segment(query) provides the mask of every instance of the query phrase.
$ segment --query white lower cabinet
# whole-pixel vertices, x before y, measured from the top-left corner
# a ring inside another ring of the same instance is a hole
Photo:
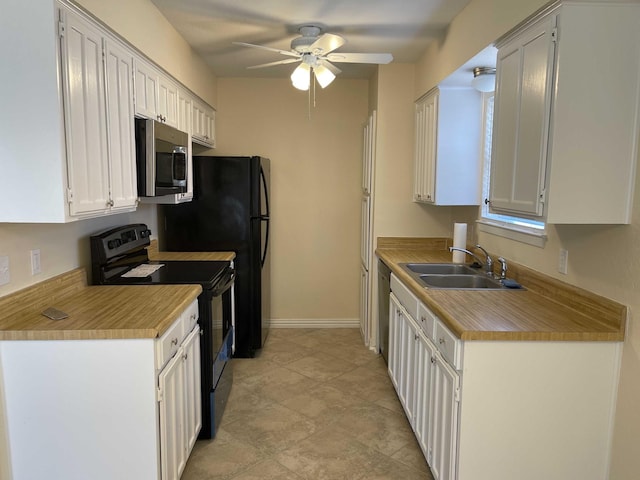
[[[455,479],[455,472],[460,377],[457,372],[443,360],[434,344],[427,337],[415,320],[392,293],[390,299],[390,324],[389,373],[403,407],[421,448],[436,480]]]
[[[3,398],[0,422],[5,425],[9,478],[16,480],[46,478],[72,480],[88,479],[99,480],[128,479],[179,480],[201,426],[200,337],[197,322],[197,299],[176,320],[161,338],[100,339],[94,340],[0,341],[0,388]]]
[[[388,366],[389,374],[421,448],[436,480],[565,480],[571,478],[598,480],[608,478],[608,467],[611,450],[611,434],[622,348],[621,342],[499,341],[462,341],[393,274],[391,282]]]
[[[178,480],[183,472],[187,460],[199,432],[201,425],[200,368],[200,329],[197,325],[185,340],[174,356],[161,372],[158,379],[159,389],[159,405],[161,476],[162,480]]]

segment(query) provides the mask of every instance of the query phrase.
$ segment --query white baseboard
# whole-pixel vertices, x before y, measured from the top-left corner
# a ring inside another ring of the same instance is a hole
[[[270,326],[272,328],[360,328],[360,323],[358,318],[352,319],[271,319]]]

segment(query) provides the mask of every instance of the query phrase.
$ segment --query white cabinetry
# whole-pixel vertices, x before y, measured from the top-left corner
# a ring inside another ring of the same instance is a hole
[[[441,86],[434,89],[418,100],[415,105],[414,199],[417,202],[439,205],[478,205],[480,198],[480,186],[479,175],[481,164],[480,156],[481,112],[482,104],[479,91],[469,88],[447,87]]]
[[[178,87],[168,76],[162,73],[149,63],[138,57],[135,60],[135,114],[141,117],[154,119],[160,122],[165,123],[173,127],[178,128]]]
[[[81,216],[134,210],[137,202],[131,81],[132,55],[93,23],[67,8],[60,7],[61,56],[67,154],[68,182],[67,195],[70,215]]]
[[[211,148],[215,148],[215,110],[197,99],[193,99],[192,104],[192,137],[194,142]]]
[[[389,374],[419,443],[436,480],[535,480],[542,478],[553,480],[572,478],[599,480],[607,477],[611,443],[610,436],[621,356],[621,342],[576,342],[462,341],[393,274],[391,278],[390,318]]]
[[[183,344],[159,375],[158,380],[160,394],[159,407],[161,478],[165,480],[178,480],[184,468],[201,426],[200,367],[200,330],[197,325],[184,341]]]
[[[460,376],[446,361],[424,329],[427,325],[423,316],[418,324],[414,317],[427,307],[419,303],[414,295],[392,275],[391,283],[390,318],[389,373],[403,407],[421,448],[436,480],[444,480],[455,479],[459,404],[460,400]]]
[[[27,4],[16,2],[3,6],[0,57],[4,65],[12,65],[12,75],[5,79],[1,96],[0,126],[3,136],[0,158],[5,176],[12,179],[4,185],[6,199],[21,199],[18,203],[7,201],[0,211],[0,222],[36,222],[41,223],[64,222],[136,209],[135,172],[131,88],[131,56],[126,54],[126,48],[106,31],[74,7],[55,2],[37,0]],[[38,140],[34,142],[32,132],[38,132]]]
[[[36,479],[43,478],[112,480],[133,478],[137,479],[178,480],[201,426],[199,330],[197,323],[197,299],[176,320],[161,339],[144,338],[91,340],[0,341],[0,374],[4,402],[3,421],[6,426],[10,470],[14,479]]]
[[[493,135],[490,203],[492,211],[529,217],[546,217],[547,223],[597,223],[605,224],[630,223],[636,162],[640,73],[640,4],[593,3],[565,1],[548,6],[498,42],[497,79]],[[594,60],[598,59],[598,67],[587,73],[584,67]],[[616,56],[610,52],[626,52]]]
[[[367,345],[371,345],[372,323],[372,311],[371,304],[373,284],[373,275],[372,271],[373,259],[373,228],[372,224],[373,210],[373,170],[375,162],[376,115],[375,109],[370,115],[367,122],[363,128],[362,173],[361,214],[361,263],[362,281],[360,295],[360,322],[361,332]]]

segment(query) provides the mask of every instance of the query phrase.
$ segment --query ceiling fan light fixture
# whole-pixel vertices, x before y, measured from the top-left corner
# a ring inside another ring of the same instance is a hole
[[[292,82],[293,86],[297,89],[304,91],[308,90],[310,86],[310,77],[311,67],[307,64],[303,62],[294,70],[290,77]]]
[[[473,69],[474,78],[472,80],[471,85],[477,90],[481,92],[493,92],[495,89],[495,80],[496,68],[490,67],[477,67]]]
[[[329,69],[322,65],[317,65],[319,66],[314,67],[314,73],[317,80],[321,87],[324,88],[331,84],[336,77]]]

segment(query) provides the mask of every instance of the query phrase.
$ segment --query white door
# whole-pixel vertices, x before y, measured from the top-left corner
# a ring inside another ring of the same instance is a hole
[[[141,116],[148,118],[157,120],[158,110],[158,73],[149,65],[140,59],[135,59],[134,63],[135,73],[135,114]]]
[[[432,365],[431,360],[435,353],[435,349],[429,340],[420,332],[417,341],[417,345],[415,357],[415,386],[414,393],[415,397],[414,404],[414,419],[413,428],[420,447],[427,459],[429,448],[429,437],[430,421],[431,399]]]
[[[458,374],[444,361],[440,355],[434,354],[431,361],[433,366],[432,373],[431,409],[430,418],[430,447],[429,454],[427,459],[435,480],[455,480],[456,476],[458,419],[459,409],[460,379]]]
[[[161,372],[158,379],[160,394],[159,402],[161,474],[161,480],[179,480],[182,471],[186,463],[184,411],[185,411],[185,373],[183,351],[181,347]]]
[[[65,90],[64,101],[66,132],[70,211],[71,216],[109,209],[109,179],[104,86],[102,56],[103,48],[101,32],[85,21],[69,12],[65,12],[65,26],[62,44],[63,81]]]
[[[158,82],[158,114],[162,123],[165,123],[175,128],[178,128],[178,87],[166,77],[160,74]]]
[[[490,204],[492,211],[538,216],[543,214],[543,193],[545,178],[553,70],[555,17],[551,16],[536,24],[508,44],[500,48],[498,54],[491,167]]]
[[[185,433],[186,437],[185,442],[185,456],[188,457],[196,441],[202,425],[201,406],[201,377],[200,368],[201,364],[200,353],[200,329],[198,324],[186,339],[183,345],[184,354],[185,380]]]
[[[107,117],[111,197],[113,209],[135,207],[137,200],[134,117],[133,92],[133,79],[132,75],[133,63],[133,56],[123,48],[112,41],[107,40],[105,51],[105,66]]]

